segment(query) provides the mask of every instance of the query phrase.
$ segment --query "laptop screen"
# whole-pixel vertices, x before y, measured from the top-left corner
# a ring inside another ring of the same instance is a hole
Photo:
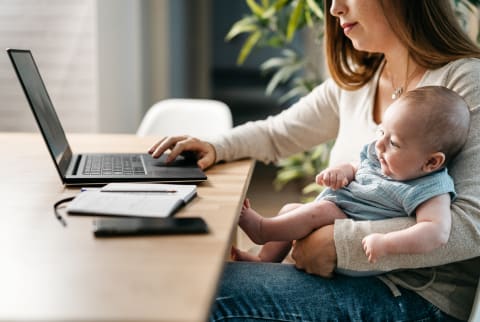
[[[52,157],[57,165],[57,169],[63,178],[71,159],[71,151],[63,129],[59,120],[32,55],[29,50],[8,49],[7,50],[30,106],[32,110],[38,125],[47,144]]]

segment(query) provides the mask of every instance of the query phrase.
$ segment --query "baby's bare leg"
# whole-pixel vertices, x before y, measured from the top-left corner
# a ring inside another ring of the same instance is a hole
[[[333,202],[321,200],[305,204],[285,213],[281,216],[270,218],[265,218],[258,214],[251,207],[244,206],[240,220],[240,226],[255,243],[262,244],[268,241],[290,241],[303,238],[316,229],[326,225],[331,224],[337,219],[346,218],[345,215]]]
[[[258,256],[260,255],[249,253],[251,252],[241,250],[234,246],[231,246],[230,257],[233,261],[240,261],[255,262],[259,262],[263,260]]]
[[[258,255],[254,254],[244,251],[237,249],[239,248],[232,247],[231,252],[231,258],[236,261],[251,261],[274,262],[281,262],[285,257],[288,253],[291,247],[292,243],[291,241],[275,241],[271,242],[267,242],[261,249]],[[298,203],[292,204],[285,204],[280,211],[277,216],[279,216],[292,210],[302,205],[303,204]],[[244,203],[244,208],[246,207],[251,208],[247,199]]]
[[[240,215],[239,222],[238,224],[254,243],[261,245],[265,243],[266,241],[262,235],[262,222],[264,219],[264,217],[251,208],[250,204],[248,199],[245,199],[242,208]]]
[[[259,260],[263,262],[282,262],[289,252],[292,246],[292,241],[271,241],[264,244],[260,251],[258,255]],[[301,206],[301,203],[290,203],[292,204],[287,204],[282,207],[277,216],[283,215]]]

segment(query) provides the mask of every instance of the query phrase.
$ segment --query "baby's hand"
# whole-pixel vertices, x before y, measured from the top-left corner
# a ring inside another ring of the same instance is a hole
[[[378,259],[386,254],[385,244],[383,239],[385,234],[373,233],[363,238],[362,242],[363,248],[368,259],[369,263],[375,263]]]
[[[316,183],[325,186],[329,187],[334,190],[336,190],[345,186],[348,185],[349,181],[345,172],[338,168],[328,168],[320,172],[316,177]]]

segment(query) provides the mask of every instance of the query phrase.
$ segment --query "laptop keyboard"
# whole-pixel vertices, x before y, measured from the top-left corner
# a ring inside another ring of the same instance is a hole
[[[83,175],[145,175],[146,173],[145,169],[140,156],[138,155],[88,155],[87,154],[83,171]]]

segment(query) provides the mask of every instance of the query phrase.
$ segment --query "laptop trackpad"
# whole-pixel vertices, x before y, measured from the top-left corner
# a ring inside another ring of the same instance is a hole
[[[160,167],[179,167],[192,166],[196,166],[196,160],[188,158],[188,159],[182,156],[178,156],[175,160],[167,164],[165,161],[166,159],[166,155],[162,155],[162,156],[156,159],[150,156],[147,157],[145,161],[149,163],[151,166]]]

